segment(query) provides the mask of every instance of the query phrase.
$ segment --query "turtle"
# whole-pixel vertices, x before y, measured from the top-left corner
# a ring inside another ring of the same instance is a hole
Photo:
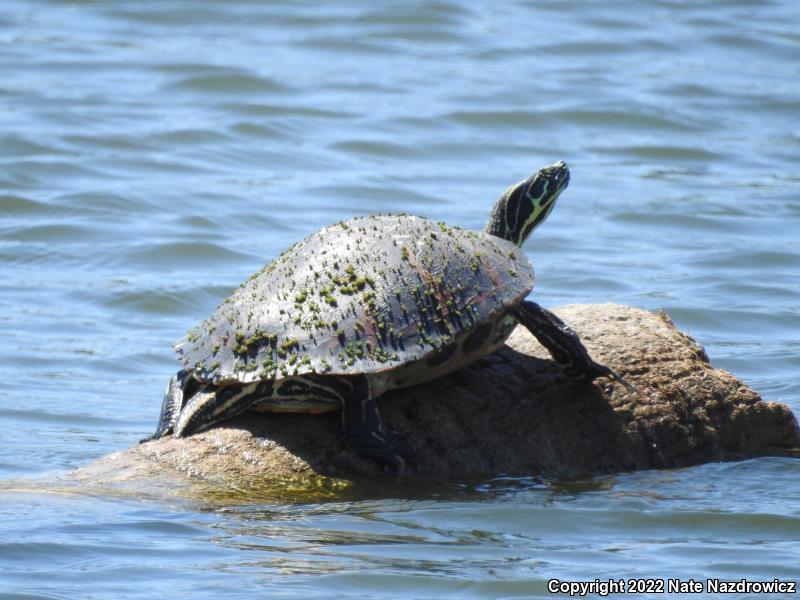
[[[545,220],[571,177],[566,163],[559,160],[505,190],[495,203],[484,231],[475,231],[407,214],[360,216],[328,226],[293,245],[246,280],[214,313],[173,346],[182,368],[168,382],[156,431],[142,442],[170,435],[183,438],[250,410],[314,413],[341,409],[345,444],[358,455],[379,462],[389,471],[398,473],[414,462],[414,450],[400,435],[382,423],[375,400],[386,392],[440,378],[500,348],[518,323],[530,330],[571,378],[586,383],[603,376],[626,383],[614,370],[593,360],[577,335],[553,313],[527,298],[534,285],[534,268],[520,248],[531,232]]]

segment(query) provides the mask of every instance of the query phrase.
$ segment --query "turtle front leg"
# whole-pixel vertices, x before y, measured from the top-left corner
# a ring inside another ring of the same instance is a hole
[[[615,371],[609,367],[598,363],[593,360],[577,334],[566,325],[560,318],[550,311],[531,301],[524,301],[513,311],[516,317],[522,325],[526,327],[551,354],[555,360],[569,376],[578,380],[591,381],[599,377],[605,376],[617,381],[631,391],[635,391],[634,387]]]
[[[362,377],[348,378],[353,384],[347,392],[341,394],[343,411],[342,412],[345,442],[348,447],[361,457],[378,460],[391,475],[401,475],[407,467],[414,464],[414,453],[412,448],[397,434],[384,428],[375,400],[370,395],[366,377]]]

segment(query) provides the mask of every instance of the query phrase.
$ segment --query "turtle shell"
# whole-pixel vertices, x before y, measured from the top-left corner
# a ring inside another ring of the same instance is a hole
[[[417,361],[453,343],[455,338],[488,321],[526,297],[534,285],[533,265],[515,244],[486,233],[453,227],[416,216],[396,215],[371,215],[328,226],[291,247],[252,276],[207,319],[174,346],[179,360],[203,382],[247,382],[310,373],[351,374],[380,372]]]

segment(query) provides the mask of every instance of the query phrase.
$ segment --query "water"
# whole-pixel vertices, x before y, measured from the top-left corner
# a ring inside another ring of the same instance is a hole
[[[5,0],[0,17],[0,377],[5,382],[0,417],[0,480],[50,476],[134,443],[154,427],[164,383],[176,367],[168,347],[246,277],[290,243],[330,222],[375,211],[410,212],[480,229],[498,192],[540,166],[564,158],[572,168],[572,183],[547,223],[524,246],[538,265],[537,299],[546,305],[610,301],[666,310],[706,347],[715,365],[731,370],[767,397],[800,409],[800,175],[800,7],[792,0],[615,2],[467,2],[307,3],[239,1],[75,2]],[[729,464],[563,481],[442,482],[441,487],[356,493],[322,502],[260,502],[242,506],[34,493],[0,494],[0,598],[410,598],[547,597],[547,579],[646,578],[800,579],[800,462],[767,458]]]

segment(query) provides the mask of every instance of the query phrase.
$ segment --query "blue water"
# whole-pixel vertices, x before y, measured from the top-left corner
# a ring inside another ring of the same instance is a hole
[[[739,376],[766,397],[800,410],[800,9],[794,0],[598,2],[468,2],[304,3],[240,1],[79,2],[5,0],[0,11],[0,379],[0,480],[50,477],[132,444],[153,429],[165,382],[176,367],[169,345],[214,308],[239,282],[285,247],[330,222],[375,211],[413,213],[481,229],[494,199],[508,185],[560,158],[571,164],[572,181],[549,220],[524,246],[537,265],[537,300],[550,306],[574,302],[617,302],[668,311],[679,326],[704,344],[714,364]],[[563,481],[444,482],[440,489],[392,489],[312,503],[211,504],[33,492],[0,492],[0,598],[547,598],[547,579],[646,578],[800,580],[800,462],[767,458],[729,464]]]

